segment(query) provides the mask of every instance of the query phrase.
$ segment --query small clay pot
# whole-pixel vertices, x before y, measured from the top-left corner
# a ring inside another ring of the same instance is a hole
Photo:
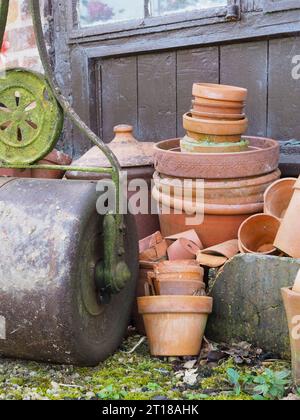
[[[246,101],[248,93],[248,89],[233,86],[217,84],[205,83],[195,83],[193,86],[193,96],[198,97],[214,100],[225,101],[242,102]]]
[[[154,159],[155,169],[160,173],[170,176],[185,178],[206,179],[218,179],[243,178],[266,174],[278,169],[280,153],[280,146],[278,141],[266,138],[252,137],[247,137],[244,139],[249,141],[249,151],[238,154],[204,154],[184,153],[180,152],[180,139],[173,139],[167,140],[157,143],[154,147]]]
[[[191,114],[189,112],[183,116],[183,125],[184,129],[190,132],[205,134],[218,135],[242,135],[247,131],[248,127],[248,118],[236,121],[232,120],[226,120],[228,121],[213,119],[205,119],[193,118]]]
[[[300,195],[300,176],[294,186],[294,192],[291,200],[287,210],[283,219],[279,230],[275,240],[275,246],[280,250],[286,254],[294,258],[300,258]]]
[[[229,120],[241,120],[245,118],[247,118],[246,117],[245,113],[235,114],[214,113],[204,112],[200,112],[193,109],[191,109],[190,112],[194,118],[207,119]]]
[[[258,253],[268,255],[276,254],[277,250],[274,244],[275,239],[277,234],[280,227],[280,220],[274,216],[263,214],[258,214],[252,216],[243,223],[240,228],[238,235],[240,250],[243,253]]]
[[[69,166],[72,162],[72,158],[66,154],[56,150],[54,150],[42,160],[37,163],[40,165],[54,165]],[[66,171],[56,170],[36,169],[32,169],[32,178],[49,179],[62,179]]]
[[[296,178],[284,178],[286,179],[281,179],[273,183],[266,191],[264,197],[265,206],[264,207],[264,211],[266,214],[270,214],[280,219],[283,219],[294,193],[294,187],[297,180]]]
[[[292,360],[293,379],[296,386],[300,386],[300,336],[299,332],[300,312],[300,293],[296,292],[288,288],[284,288],[281,290],[287,317],[289,329],[291,346]]]
[[[152,296],[138,299],[139,312],[143,315],[145,326],[152,356],[178,357],[187,356],[195,356],[199,355],[206,327],[208,316],[212,313],[213,300],[209,297],[179,296]]]
[[[223,136],[204,134],[196,133],[189,131],[187,131],[187,135],[186,137],[192,141],[195,141],[205,143],[205,144],[210,143],[237,143],[241,142],[242,137],[241,135]]]
[[[202,154],[209,153],[240,153],[248,150],[248,142],[243,140],[238,143],[212,143],[198,142],[186,136],[181,140],[181,148],[182,152],[194,153],[198,153]]]
[[[199,281],[191,280],[166,280],[162,281],[154,280],[156,295],[161,296],[193,296],[201,294],[205,295],[205,283]]]
[[[199,252],[200,248],[194,243],[193,242],[183,238],[181,238],[175,242],[169,247],[167,251],[169,260],[171,261],[182,260],[195,259],[198,252]]]
[[[163,261],[156,265],[156,274],[170,274],[183,275],[181,274],[188,275],[197,275],[189,278],[196,279],[203,281],[204,271],[199,265],[196,261],[188,260],[178,260],[174,261]]]

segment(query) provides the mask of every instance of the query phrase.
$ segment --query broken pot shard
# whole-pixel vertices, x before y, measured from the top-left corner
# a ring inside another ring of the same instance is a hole
[[[193,242],[183,238],[181,238],[175,242],[169,247],[167,251],[168,255],[170,261],[179,260],[184,260],[195,259],[197,254],[200,250],[200,248]]]
[[[140,261],[152,261],[154,262],[167,257],[167,250],[168,246],[166,240],[164,240],[160,232],[156,232],[156,233],[144,239],[139,242],[139,253],[140,251],[139,257]]]
[[[165,238],[166,240],[175,241],[179,239],[186,239],[193,242],[201,249],[203,249],[203,245],[198,235],[195,230],[188,230],[188,231],[176,234]]]
[[[197,254],[197,260],[199,264],[212,268],[217,268],[223,266],[227,260],[232,258],[239,253],[238,240],[231,240],[215,246],[210,248],[205,249]]]
[[[219,256],[206,254],[199,252],[197,255],[197,261],[200,265],[211,268],[218,268],[223,266],[228,260],[226,257]]]

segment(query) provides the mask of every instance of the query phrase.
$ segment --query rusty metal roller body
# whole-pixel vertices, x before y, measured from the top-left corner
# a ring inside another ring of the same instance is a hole
[[[138,271],[135,226],[131,216],[125,217],[125,260],[131,272],[131,279],[119,294],[112,296],[110,303],[106,305],[100,303],[95,280],[96,267],[102,259],[105,246],[103,242],[103,217],[96,213],[96,201],[99,196],[94,182],[16,179],[1,182],[0,188],[0,355],[9,357],[81,365],[95,365],[110,355],[120,344],[126,330],[135,293],[136,277]]]

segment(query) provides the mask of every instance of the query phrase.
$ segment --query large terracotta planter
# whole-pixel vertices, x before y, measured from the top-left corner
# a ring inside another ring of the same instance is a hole
[[[258,214],[252,216],[244,222],[241,226],[239,230],[238,236],[240,248],[240,251],[244,253],[258,253],[266,255],[275,254],[277,250],[274,244],[275,239],[278,231],[280,227],[280,220],[273,216],[264,214]]]
[[[245,137],[249,142],[249,151],[239,153],[227,154],[204,154],[184,153],[180,152],[180,139],[173,139],[160,142],[155,145],[154,160],[156,170],[161,173],[170,176],[186,178],[209,179],[245,178],[269,173],[278,169],[280,152],[280,147],[278,142],[272,139],[253,137]]]
[[[176,296],[153,296],[153,297],[138,298],[139,311],[143,316],[150,347],[150,351],[153,356],[173,356],[177,357],[186,356],[195,356],[199,355],[207,323],[208,316],[212,311],[213,302],[212,298],[206,297]]]
[[[208,154],[215,153],[239,153],[248,150],[248,142],[243,140],[235,143],[230,142],[228,143],[221,143],[203,142],[199,142],[187,136],[185,136],[180,143],[182,152],[199,153],[210,153]]]
[[[209,119],[205,119],[193,118],[191,114],[189,112],[183,116],[183,126],[185,130],[190,132],[197,133],[228,136],[233,135],[242,135],[247,131],[248,127],[248,120],[247,118],[239,120],[229,120]]]
[[[300,258],[300,195],[300,176],[294,186],[294,193],[284,217],[274,243],[276,247],[282,251],[286,254],[294,258]]]
[[[217,180],[204,179],[204,195],[205,203],[210,204],[230,204],[239,205],[251,203],[263,203],[264,199],[264,193],[269,186],[279,179],[281,174],[279,170],[277,170],[269,174],[255,177]],[[165,190],[169,191],[170,195],[177,198],[182,198],[183,194],[182,189],[177,189],[174,185],[175,180],[179,179],[187,195],[196,199],[196,197],[201,197],[203,193],[202,184],[200,189],[195,180],[189,180],[181,178],[168,177],[162,174],[154,173],[154,182],[157,189],[161,192]]]
[[[291,348],[292,358],[293,376],[294,380],[296,386],[300,386],[300,322],[300,293],[296,292],[289,288],[282,288],[282,295],[286,312],[288,322],[290,337]]]
[[[248,93],[247,89],[233,86],[217,84],[205,83],[195,83],[193,86],[193,96],[198,97],[215,100],[224,101],[242,102],[246,101]]]
[[[266,190],[264,198],[265,204],[264,211],[266,214],[270,214],[276,217],[281,219],[285,216],[286,212],[294,193],[294,187],[297,180],[296,178],[284,178],[286,179],[281,179],[275,182]]]
[[[223,101],[213,100],[202,98],[196,98],[192,102],[192,107],[194,111],[212,114],[244,114],[245,103],[241,102]]]

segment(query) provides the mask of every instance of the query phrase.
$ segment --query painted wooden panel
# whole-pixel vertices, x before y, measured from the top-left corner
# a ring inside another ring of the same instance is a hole
[[[300,120],[299,116],[300,104],[300,41],[298,37],[289,38],[270,41],[269,86],[268,135],[278,139],[288,139],[295,138],[300,139]]]
[[[180,136],[184,134],[184,130],[182,126],[182,115],[191,109],[192,89],[193,83],[198,82],[203,82],[218,83],[219,79],[219,51],[218,47],[213,47],[209,48],[203,48],[178,51],[177,56],[177,131],[177,135]]]
[[[243,87],[248,88],[249,92],[247,103],[246,112],[249,119],[249,127],[248,134],[262,136],[266,135],[267,127],[267,96],[268,74],[268,45],[266,40],[262,42],[255,42],[224,46],[221,47],[220,62],[220,80],[222,84],[230,84]]]
[[[169,52],[165,53],[141,55],[138,58],[138,117],[139,131],[138,129],[139,138],[145,141],[156,141],[177,136],[176,135],[176,52]]]
[[[101,117],[102,133],[104,141],[109,142],[113,137],[113,127],[118,124],[132,124],[136,132],[137,129],[137,69],[137,61],[136,57],[127,57],[123,58],[117,58],[105,59],[101,64],[101,87],[99,91],[100,98],[99,99],[102,109]]]

